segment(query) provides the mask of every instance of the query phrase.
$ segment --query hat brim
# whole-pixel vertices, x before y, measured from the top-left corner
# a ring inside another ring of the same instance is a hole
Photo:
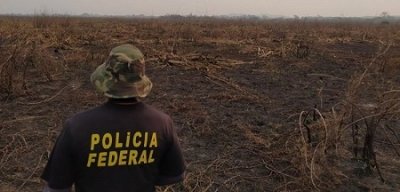
[[[112,77],[106,69],[105,64],[101,64],[95,71],[91,76],[91,81],[98,91],[104,93],[105,96],[112,98],[126,98],[139,97],[143,98],[147,96],[150,92],[152,88],[152,83],[149,78],[145,75],[141,76],[139,81],[132,82],[120,81],[115,82]]]

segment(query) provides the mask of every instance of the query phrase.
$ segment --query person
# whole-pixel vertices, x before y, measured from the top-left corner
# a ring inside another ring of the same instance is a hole
[[[140,50],[131,44],[125,44],[113,48],[106,62],[99,66],[93,73],[90,78],[93,85],[109,99],[104,104],[84,112],[79,113],[66,120],[62,131],[57,139],[41,178],[47,182],[44,191],[55,192],[62,192],[71,191],[73,184],[76,192],[140,192],[155,191],[155,186],[172,184],[182,181],[184,177],[185,165],[176,131],[170,116],[138,100],[147,96],[152,88],[151,80],[145,75],[145,62],[144,57]]]

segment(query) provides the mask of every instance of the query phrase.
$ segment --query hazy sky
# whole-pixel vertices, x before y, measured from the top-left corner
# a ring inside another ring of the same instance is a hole
[[[181,14],[210,15],[239,14],[254,14],[258,15],[263,14],[289,16],[297,15],[302,16],[376,16],[385,11],[392,15],[400,15],[400,0],[144,0],[140,1],[136,0],[0,0],[0,14],[17,13],[30,13],[39,12],[69,14],[78,14],[87,13],[91,14],[124,15],[141,14],[150,15]]]

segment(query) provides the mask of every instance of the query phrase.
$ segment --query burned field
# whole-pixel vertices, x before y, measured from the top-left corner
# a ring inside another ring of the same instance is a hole
[[[122,43],[133,43],[145,53],[147,67],[146,72],[154,84],[151,95],[143,101],[153,105],[171,115],[178,129],[188,168],[184,183],[166,188],[159,188],[160,191],[392,191],[400,188],[400,133],[399,121],[400,103],[400,26],[396,24],[379,24],[344,21],[330,22],[295,20],[272,20],[268,21],[228,20],[204,18],[146,19],[66,18],[45,16],[29,18],[0,17],[0,191],[41,191],[42,184],[39,178],[57,136],[65,119],[76,113],[93,107],[105,101],[104,97],[96,93],[89,81],[90,73],[104,61],[111,48]]]

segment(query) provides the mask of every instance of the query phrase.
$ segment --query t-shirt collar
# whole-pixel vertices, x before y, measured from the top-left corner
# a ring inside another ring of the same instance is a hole
[[[121,99],[109,98],[107,102],[107,103],[117,105],[137,105],[135,104],[142,103],[136,98],[131,98]]]

